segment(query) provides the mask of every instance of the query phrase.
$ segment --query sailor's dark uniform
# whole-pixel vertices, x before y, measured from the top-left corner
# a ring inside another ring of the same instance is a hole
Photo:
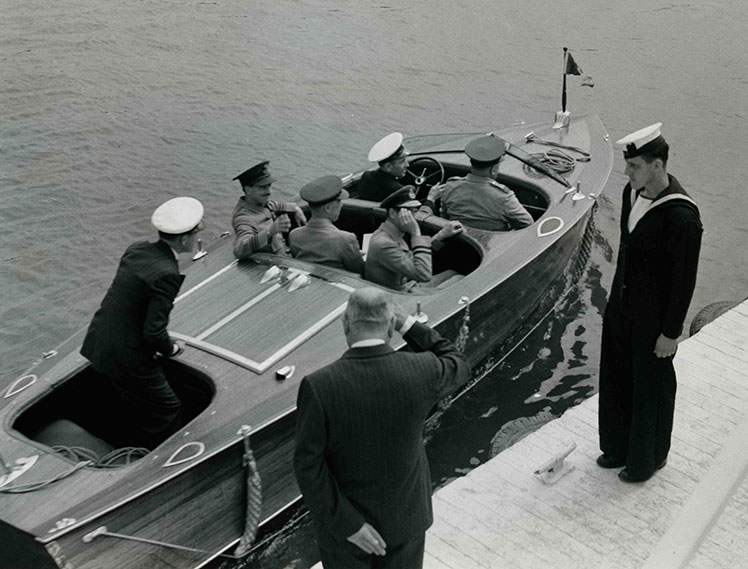
[[[600,446],[604,454],[613,457],[626,457],[626,470],[633,479],[647,479],[666,458],[670,447],[676,388],[676,379],[672,358],[659,358],[654,353],[654,346],[660,334],[672,339],[680,336],[695,284],[702,231],[698,208],[688,196],[675,177],[668,175],[670,185],[660,193],[630,232],[629,219],[636,196],[628,183],[624,189],[621,219],[621,238],[616,270],[608,303],[604,314],[600,368],[599,417]]]

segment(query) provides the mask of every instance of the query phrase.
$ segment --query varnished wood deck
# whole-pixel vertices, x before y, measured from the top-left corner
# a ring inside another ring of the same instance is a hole
[[[748,567],[748,376],[748,302],[742,303],[681,344],[674,363],[679,377],[673,443],[667,466],[644,484],[624,484],[617,479],[617,470],[602,470],[593,462],[599,453],[597,437],[597,395],[572,409],[475,470],[438,491],[434,497],[435,523],[427,534],[426,569],[515,568],[587,568],[706,569]],[[575,468],[552,485],[544,485],[532,472],[572,443],[578,445],[565,462]]]

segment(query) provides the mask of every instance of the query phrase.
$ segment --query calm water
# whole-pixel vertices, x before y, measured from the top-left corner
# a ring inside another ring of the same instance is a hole
[[[148,220],[156,204],[184,193],[200,198],[206,205],[207,240],[226,229],[240,188],[230,178],[262,158],[271,160],[280,193],[293,197],[303,183],[322,174],[350,172],[363,166],[370,144],[394,129],[410,134],[479,130],[524,122],[550,121],[560,105],[562,47],[568,46],[596,87],[581,87],[580,77],[569,77],[569,109],[574,114],[599,113],[613,138],[660,120],[672,149],[670,168],[700,205],[706,229],[698,283],[689,318],[700,308],[717,300],[741,300],[748,295],[746,160],[748,110],[747,7],[739,1],[695,3],[528,1],[506,5],[490,0],[384,2],[307,0],[143,1],[0,0],[0,285],[0,388],[19,376],[31,362],[88,323],[114,273],[118,258],[129,242],[154,236]],[[550,410],[553,414],[595,391],[601,307],[612,276],[611,250],[617,246],[617,223],[624,164],[619,154],[597,216],[598,238],[586,271],[558,307],[515,352],[445,414],[429,449],[436,483],[445,482],[488,458],[495,433],[509,420]],[[294,537],[281,544],[261,564],[265,567],[303,567],[309,550]]]

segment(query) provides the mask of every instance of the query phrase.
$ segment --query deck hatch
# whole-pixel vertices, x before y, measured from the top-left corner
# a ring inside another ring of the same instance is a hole
[[[345,309],[350,289],[318,278],[312,278],[309,285],[290,292],[288,283],[282,283],[277,279],[264,283],[259,283],[267,267],[263,265],[247,265],[239,264],[185,298],[177,307],[178,313],[170,327],[170,334],[188,344],[233,362],[257,373],[262,373],[287,354],[339,317]]]

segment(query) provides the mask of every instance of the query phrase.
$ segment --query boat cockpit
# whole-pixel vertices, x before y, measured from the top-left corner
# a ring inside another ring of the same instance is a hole
[[[92,467],[107,468],[124,465],[134,459],[141,458],[149,449],[136,449],[131,438],[133,413],[114,392],[109,381],[96,372],[92,366],[88,365],[71,377],[64,380],[54,389],[22,411],[14,422],[12,428],[27,437],[75,460],[90,459]],[[182,403],[185,416],[189,421],[200,414],[211,402],[215,394],[215,385],[208,375],[197,369],[178,360],[164,359],[163,366],[167,379]],[[129,457],[123,449],[131,449]],[[76,454],[82,448],[86,454]]]

